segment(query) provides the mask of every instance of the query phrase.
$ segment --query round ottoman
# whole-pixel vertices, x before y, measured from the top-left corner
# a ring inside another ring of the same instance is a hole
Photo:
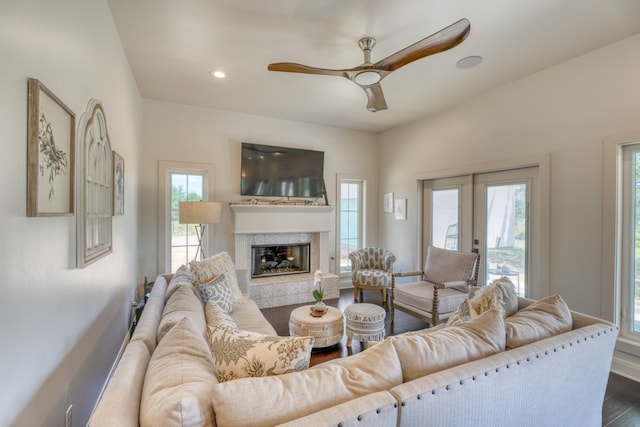
[[[313,348],[321,348],[331,346],[340,342],[343,336],[343,315],[341,311],[334,307],[329,307],[326,313],[321,317],[315,317],[311,315],[311,310],[312,306],[306,305],[293,310],[290,315],[289,324],[289,328],[290,336],[311,336],[315,337]]]
[[[351,346],[352,339],[360,341],[382,341],[385,337],[385,318],[386,314],[385,309],[375,304],[363,303],[356,303],[349,306],[344,310],[344,314],[346,321],[347,346]]]

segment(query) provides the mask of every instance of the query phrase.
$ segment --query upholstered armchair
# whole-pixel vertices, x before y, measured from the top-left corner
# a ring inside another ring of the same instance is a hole
[[[476,286],[479,264],[479,254],[472,252],[462,252],[447,250],[429,246],[427,250],[425,265],[423,271],[397,273],[393,275],[391,295],[391,322],[394,318],[394,310],[398,309],[421,319],[435,326],[443,321],[447,320],[460,304],[467,298],[470,286]],[[402,284],[396,284],[397,277],[421,276],[419,281]]]
[[[359,301],[360,290],[380,290],[382,297],[382,302],[386,305],[387,297],[387,290],[391,288],[392,282],[393,265],[396,260],[395,255],[390,251],[382,248],[368,247],[354,251],[349,254],[352,270],[352,279],[354,290],[354,300]]]

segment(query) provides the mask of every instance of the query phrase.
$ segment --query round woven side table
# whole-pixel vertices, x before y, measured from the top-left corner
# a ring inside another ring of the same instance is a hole
[[[315,317],[311,315],[311,306],[308,305],[297,308],[291,312],[289,323],[289,328],[290,336],[311,336],[315,337],[313,348],[320,348],[332,346],[340,342],[343,336],[344,328],[344,318],[342,313],[338,308],[328,306],[327,312],[322,317]]]
[[[356,303],[349,306],[344,310],[344,314],[346,321],[347,346],[351,346],[352,340],[363,341],[382,341],[385,337],[385,321],[386,314],[385,309],[377,305],[366,303]]]

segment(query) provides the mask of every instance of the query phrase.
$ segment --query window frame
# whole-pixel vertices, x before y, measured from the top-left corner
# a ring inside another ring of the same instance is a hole
[[[203,201],[210,201],[215,200],[214,187],[215,189],[215,165],[208,163],[165,161],[160,160],[158,163],[158,223],[157,227],[158,235],[158,256],[157,260],[159,271],[166,272],[171,272],[171,218],[170,214],[171,204],[171,175],[174,173],[197,175],[202,174],[203,178]],[[212,231],[213,227],[207,227],[204,234],[202,243],[205,253],[211,253],[209,246],[209,235]]]
[[[342,212],[342,183],[359,184],[359,194],[358,219],[359,223],[358,230],[359,235],[358,242],[358,249],[364,247],[365,243],[365,228],[364,224],[366,220],[366,180],[357,176],[342,174],[338,174],[336,182],[337,183],[336,212],[336,251],[335,270],[341,279],[351,279],[351,270],[346,271],[342,271],[341,266],[342,220],[341,222]]]
[[[603,212],[602,229],[602,266],[601,317],[620,325],[621,321],[623,299],[621,294],[622,288],[622,221],[621,217],[623,209],[622,200],[622,173],[623,151],[625,146],[640,143],[640,131],[634,131],[605,137],[603,141],[603,176],[602,199]],[[621,332],[617,338],[616,349],[612,365],[612,371],[620,372],[626,375],[637,375],[637,359],[631,361],[630,357],[640,358],[640,341]],[[627,357],[619,353],[627,353]]]

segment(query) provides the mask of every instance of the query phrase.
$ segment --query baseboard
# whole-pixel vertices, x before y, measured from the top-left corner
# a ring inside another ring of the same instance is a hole
[[[617,355],[614,355],[612,363],[611,372],[622,376],[640,383],[640,364],[634,362],[621,357]]]
[[[127,346],[130,341],[131,331],[132,325],[125,335],[123,341],[116,357],[110,369],[106,379],[95,402],[89,417],[87,425],[90,425],[91,420],[98,405],[110,380],[113,375],[124,352]]]

